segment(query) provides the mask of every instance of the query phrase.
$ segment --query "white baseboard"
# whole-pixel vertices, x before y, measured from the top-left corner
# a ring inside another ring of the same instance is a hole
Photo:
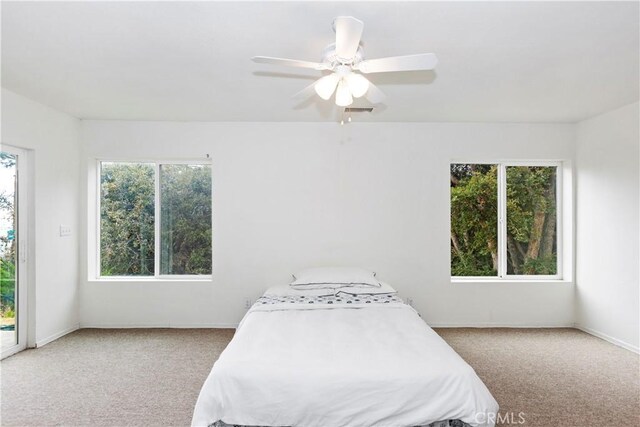
[[[39,348],[66,335],[79,329],[79,324],[77,324],[73,326],[60,332],[53,334],[48,337],[36,341],[35,344],[34,348]]]
[[[177,329],[236,329],[239,323],[227,323],[205,324],[182,324],[178,325],[172,324],[116,324],[108,323],[110,324],[95,323],[93,324],[81,324],[80,329],[90,328],[103,329],[145,329],[147,328],[152,329],[156,328]]]
[[[609,335],[593,329],[579,325],[575,325],[574,327],[584,332],[604,340],[618,346],[638,354],[640,354],[640,348],[613,337]]]
[[[485,323],[479,322],[454,324],[456,323],[446,323],[440,324],[427,322],[430,327],[435,328],[574,328],[574,324],[518,324],[496,323]]]

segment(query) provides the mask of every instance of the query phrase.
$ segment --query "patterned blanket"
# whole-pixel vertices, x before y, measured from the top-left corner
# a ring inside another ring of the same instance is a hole
[[[339,292],[334,295],[312,296],[297,295],[295,296],[265,295],[261,297],[256,301],[255,306],[279,304],[349,304],[356,305],[369,304],[404,303],[396,294],[352,294],[344,292]]]

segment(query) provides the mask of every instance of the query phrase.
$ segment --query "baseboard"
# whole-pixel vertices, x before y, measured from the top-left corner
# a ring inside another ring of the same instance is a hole
[[[497,323],[481,323],[475,322],[473,323],[462,323],[458,324],[454,323],[444,323],[440,324],[436,323],[428,323],[429,326],[433,328],[574,328],[574,324],[519,324]]]
[[[60,332],[50,335],[50,336],[40,340],[36,340],[34,348],[39,348],[66,335],[79,329],[80,328],[79,324],[77,324],[73,326]]]
[[[153,329],[157,328],[176,329],[236,329],[238,325],[237,323],[226,323],[204,324],[183,324],[179,325],[171,324],[109,324],[95,323],[93,324],[81,324],[80,329],[90,328],[101,329]]]
[[[640,354],[640,348],[613,337],[609,335],[593,329],[579,325],[575,325],[574,327],[584,332],[604,340],[613,344],[635,353]]]

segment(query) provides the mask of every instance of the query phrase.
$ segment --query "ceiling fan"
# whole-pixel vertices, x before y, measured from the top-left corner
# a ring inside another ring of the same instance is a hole
[[[329,100],[335,92],[335,104],[341,107],[346,107],[352,104],[354,98],[364,97],[373,104],[377,104],[383,101],[385,96],[382,91],[370,82],[363,74],[405,71],[421,71],[434,69],[438,61],[435,54],[429,53],[365,60],[361,43],[361,38],[364,26],[363,22],[351,16],[339,16],[333,20],[333,26],[336,36],[336,41],[325,48],[321,62],[316,62],[260,56],[252,57],[253,62],[313,69],[330,72],[295,95],[294,98],[306,98],[311,96],[314,92],[324,100]]]

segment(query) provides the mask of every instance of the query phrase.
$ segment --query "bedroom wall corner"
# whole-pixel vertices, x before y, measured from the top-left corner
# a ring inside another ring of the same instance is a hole
[[[576,326],[588,332],[638,353],[640,332],[639,285],[640,251],[639,238],[640,229],[639,188],[640,171],[639,106],[637,102],[578,123],[576,155],[577,171],[577,243]]]

